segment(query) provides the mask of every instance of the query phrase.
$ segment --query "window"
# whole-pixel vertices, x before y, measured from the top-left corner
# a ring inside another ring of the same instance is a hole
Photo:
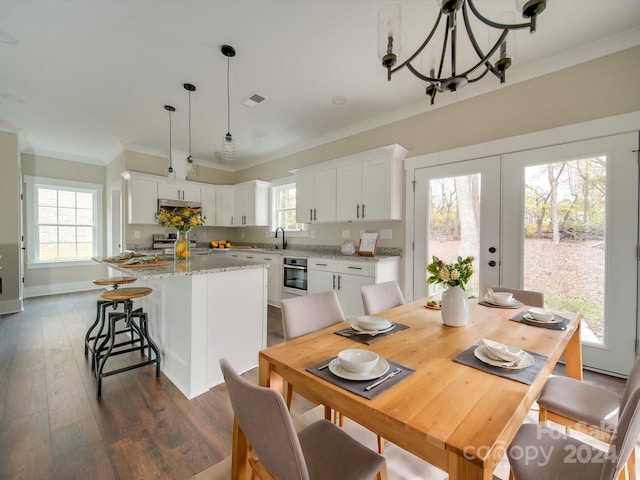
[[[91,257],[99,254],[102,235],[101,222],[102,185],[38,177],[24,176],[27,187],[27,227],[28,263],[32,265],[56,264],[69,263],[75,265],[83,261],[90,261]]]
[[[296,220],[296,183],[291,183],[289,178],[289,182],[274,186],[272,189],[273,201],[272,230],[274,231],[280,227],[289,232],[300,232],[306,230],[306,225],[297,223]]]

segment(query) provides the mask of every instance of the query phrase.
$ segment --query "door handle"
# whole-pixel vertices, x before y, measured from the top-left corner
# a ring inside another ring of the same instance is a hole
[[[310,209],[310,221],[313,221],[313,209]]]
[[[316,221],[317,221],[317,212],[315,208],[313,210],[314,216],[313,220]]]
[[[357,218],[360,218],[360,206],[358,203],[357,208]]]
[[[338,290],[342,289],[341,288],[341,277],[340,275],[336,276],[338,277]]]
[[[337,289],[336,288],[336,276],[334,273],[333,278],[333,290]]]
[[[365,216],[365,206],[366,205],[362,204],[362,217],[364,220]]]

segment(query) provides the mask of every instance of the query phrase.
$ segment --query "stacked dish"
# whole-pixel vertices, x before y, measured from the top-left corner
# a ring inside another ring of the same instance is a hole
[[[514,298],[512,294],[507,292],[494,292],[493,290],[489,289],[483,300],[487,303],[494,306],[505,308],[518,308],[524,305],[523,303]]]
[[[396,325],[388,320],[380,317],[370,316],[360,316],[352,319],[351,327],[360,334],[364,334],[375,335],[391,331]]]
[[[481,344],[474,350],[474,354],[480,361],[493,366],[509,369],[522,369],[532,365],[536,362],[531,354],[517,347],[510,346],[487,339],[483,339]]]
[[[523,316],[524,319],[530,322],[538,323],[543,324],[550,324],[559,323],[564,320],[562,317],[554,315],[554,313],[549,311],[542,308],[530,308]]]
[[[336,376],[349,380],[354,380],[359,381],[375,379],[385,374],[389,369],[389,364],[385,359],[381,358],[374,352],[362,349],[348,349],[340,352],[337,357],[330,362],[328,368]]]

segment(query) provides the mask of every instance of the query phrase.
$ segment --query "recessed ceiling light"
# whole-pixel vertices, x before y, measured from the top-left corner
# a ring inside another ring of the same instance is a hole
[[[8,33],[2,30],[0,30],[0,43],[3,43],[11,45],[18,45],[19,41],[14,37]]]
[[[347,103],[347,99],[343,96],[337,95],[339,96],[334,96],[332,99],[332,103],[336,105],[343,105]]]

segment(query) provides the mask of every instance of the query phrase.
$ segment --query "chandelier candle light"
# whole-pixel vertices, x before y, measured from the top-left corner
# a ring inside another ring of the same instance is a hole
[[[510,24],[500,23],[484,17],[476,8],[474,0],[437,0],[440,9],[435,24],[424,41],[415,52],[399,65],[395,67],[400,51],[400,40],[399,36],[401,14],[399,5],[388,5],[382,8],[378,15],[378,54],[390,82],[392,74],[406,67],[412,74],[427,83],[425,92],[433,104],[437,93],[445,91],[455,92],[468,83],[476,82],[491,72],[504,84],[506,77],[506,70],[511,66],[512,60],[507,43],[507,35],[512,30],[528,28],[531,33],[535,33],[537,16],[546,9],[546,0],[515,0],[517,6],[521,11],[523,18],[528,19],[527,23]],[[464,27],[469,43],[477,56],[477,62],[463,71],[458,71],[457,60],[459,43],[458,32],[458,15],[461,11]],[[439,63],[434,56],[429,59],[428,73],[421,73],[414,65],[420,62],[421,52],[429,53],[435,42],[431,42],[444,16],[446,20],[443,24],[442,45],[439,56]],[[497,40],[486,50],[481,48],[473,31],[471,14],[482,23],[497,32]],[[446,69],[447,53],[450,67]]]

